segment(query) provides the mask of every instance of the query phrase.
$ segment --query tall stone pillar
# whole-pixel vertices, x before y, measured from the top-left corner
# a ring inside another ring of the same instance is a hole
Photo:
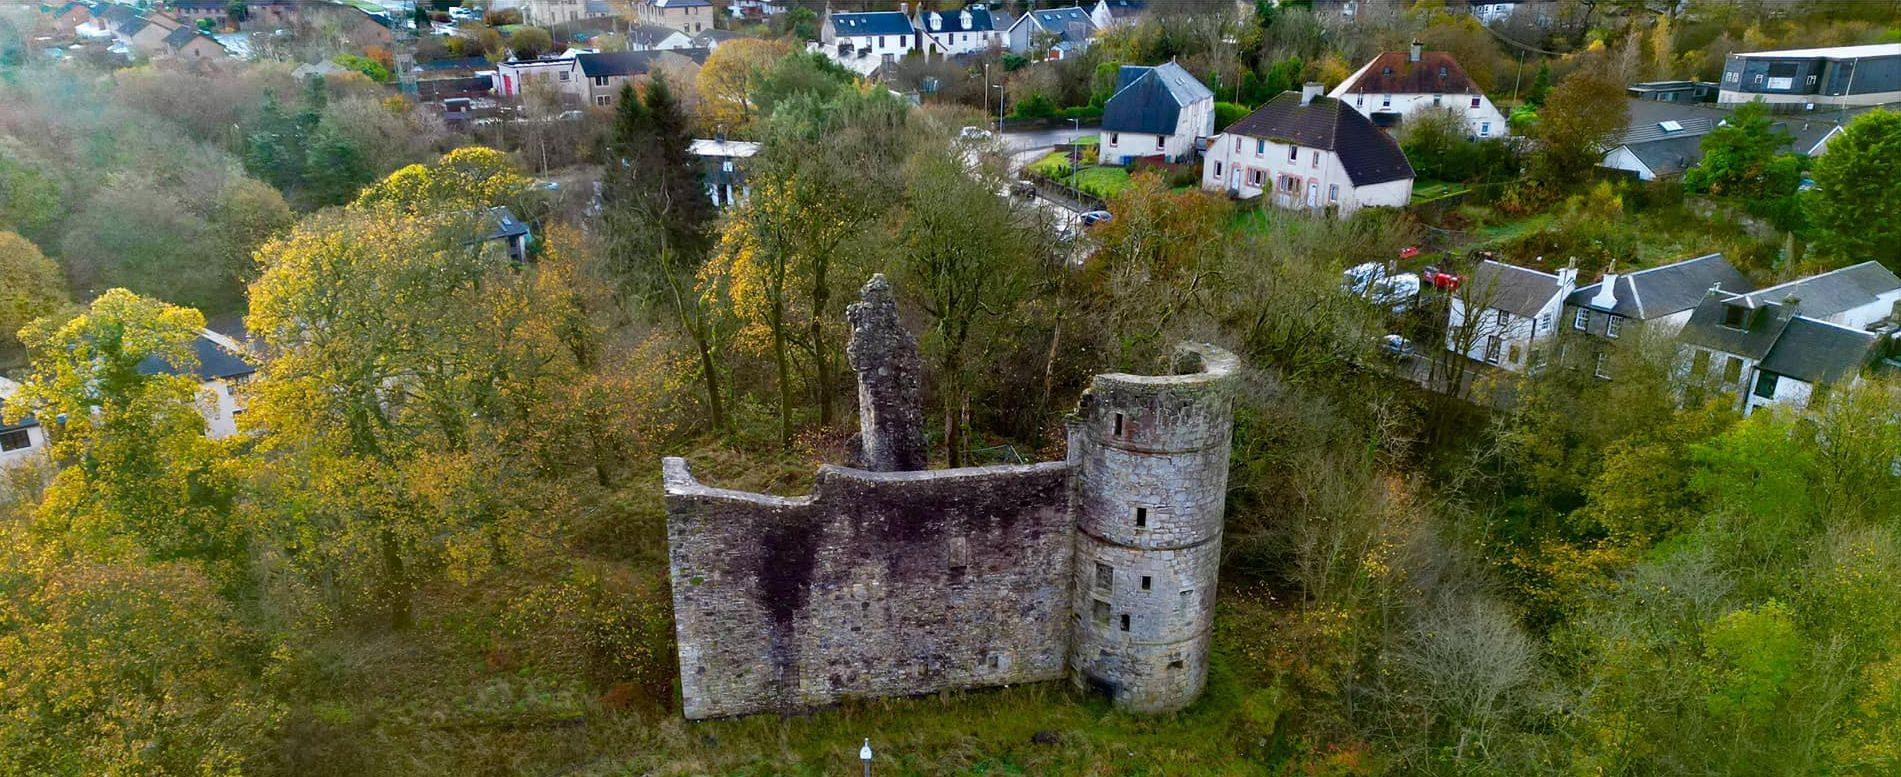
[[[924,437],[920,365],[915,338],[901,326],[890,286],[882,274],[875,274],[861,290],[861,301],[848,306],[846,313],[852,329],[847,352],[849,364],[857,374],[860,415],[860,467],[874,471],[911,471],[927,469],[928,455]]]

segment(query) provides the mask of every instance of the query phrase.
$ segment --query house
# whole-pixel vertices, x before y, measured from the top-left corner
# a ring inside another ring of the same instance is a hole
[[[198,408],[207,422],[206,435],[213,439],[228,437],[238,433],[236,417],[244,411],[245,403],[242,388],[256,374],[256,368],[249,353],[239,340],[205,328],[192,344],[198,363],[190,373],[155,356],[149,357],[137,367],[139,373],[148,375],[161,373],[194,377],[200,385]]]
[[[1560,268],[1556,274],[1485,259],[1451,297],[1445,347],[1470,359],[1513,372],[1534,372],[1543,367],[1551,353],[1565,299],[1574,292],[1577,272],[1575,266]]]
[[[903,12],[834,13],[828,10],[820,25],[820,46],[827,56],[863,75],[906,55],[916,47],[916,36],[909,17]]]
[[[187,27],[181,27],[167,35],[164,42],[171,55],[180,59],[196,61],[203,60],[228,58],[229,53],[224,46],[209,34]]]
[[[925,55],[954,56],[982,53],[1002,45],[1003,33],[997,29],[991,11],[981,4],[973,4],[956,11],[926,11],[921,6],[911,21],[916,32],[918,47]]]
[[[1628,120],[1624,130],[1604,144],[1607,148],[1601,166],[1633,173],[1640,180],[1647,181],[1677,176],[1700,162],[1703,155],[1701,144],[1704,137],[1726,122],[1731,112],[1730,108],[1705,104],[1654,100],[1633,97],[1627,100]],[[1774,122],[1771,129],[1789,135],[1791,151],[1812,157],[1824,153],[1829,142],[1842,131],[1839,124],[1812,115],[1782,117]]]
[[[1468,0],[1467,5],[1468,13],[1480,22],[1487,25],[1507,19],[1523,4],[1520,0]]]
[[[1268,194],[1273,205],[1284,208],[1335,209],[1341,217],[1368,206],[1404,206],[1410,199],[1414,172],[1397,143],[1368,119],[1338,99],[1321,96],[1321,84],[1308,83],[1302,92],[1284,92],[1211,139],[1204,162],[1202,188],[1245,199]]]
[[[704,48],[710,52],[715,50],[722,44],[729,41],[749,37],[729,30],[721,29],[709,29],[695,36],[689,41],[689,45],[681,48]]]
[[[710,199],[716,207],[724,207],[745,201],[749,197],[750,187],[746,180],[747,161],[758,153],[761,143],[729,140],[721,137],[713,139],[694,139],[690,145],[689,152],[702,160],[704,167],[704,179]]]
[[[520,97],[524,89],[537,88],[552,89],[566,95],[577,102],[586,101],[588,90],[582,81],[575,52],[567,52],[557,55],[549,55],[530,60],[512,59],[496,64],[496,94],[505,97]]]
[[[1107,29],[1117,26],[1134,24],[1147,9],[1148,4],[1147,0],[1097,0],[1090,12],[1092,23],[1099,29]]]
[[[47,445],[46,434],[31,415],[15,419],[7,417],[0,412],[0,468],[22,463],[36,456],[43,456]],[[0,405],[20,389],[20,384],[0,376]]]
[[[1712,391],[1737,395],[1737,407],[1745,413],[1770,403],[1805,407],[1818,387],[1856,376],[1864,365],[1892,350],[1896,303],[1901,301],[1901,279],[1878,263],[1871,261],[1741,295],[1714,288],[1708,290],[1679,334],[1678,377],[1694,391]]]
[[[93,21],[94,17],[90,7],[82,3],[76,2],[68,2],[53,9],[49,13],[52,25],[61,35],[68,36],[76,34],[76,30],[79,26]]]
[[[1716,99],[1718,90],[1716,83],[1690,80],[1670,80],[1664,81],[1639,82],[1628,86],[1626,90],[1630,97],[1651,101],[1695,103],[1713,103]]]
[[[524,23],[544,27],[581,20],[591,16],[586,0],[522,0],[520,7]]]
[[[638,0],[638,15],[642,23],[659,25],[674,28],[690,34],[696,34],[713,28],[715,10],[709,0]]]
[[[669,76],[669,82],[692,84],[693,78],[687,71],[697,74],[697,68],[705,63],[710,52],[700,47],[667,51],[638,51],[580,54],[577,58],[588,104],[597,107],[612,107],[617,105],[624,85],[630,82],[639,83],[656,69],[676,70],[676,76]]]
[[[292,70],[292,76],[300,81],[312,78],[325,78],[354,71],[336,64],[331,61],[326,60],[321,62],[300,65]]]
[[[519,262],[526,260],[528,253],[528,243],[532,236],[529,226],[516,217],[509,208],[502,206],[488,207],[489,231],[484,237],[483,241],[494,241],[502,245],[506,254],[512,261]]]
[[[1422,43],[1414,41],[1406,52],[1386,52],[1377,56],[1332,90],[1328,96],[1351,103],[1354,109],[1384,128],[1396,127],[1408,114],[1431,107],[1449,108],[1462,117],[1471,136],[1482,139],[1509,135],[1504,116],[1473,82],[1448,52],[1426,52]]]
[[[782,3],[774,3],[763,0],[728,0],[727,9],[733,18],[757,21],[761,21],[785,12],[786,8]]]
[[[1013,53],[1039,59],[1061,59],[1072,53],[1079,53],[1089,46],[1098,28],[1089,11],[1079,6],[1027,11],[1007,30],[1008,50]]]
[[[694,47],[694,37],[674,28],[652,24],[637,24],[629,27],[625,34],[628,51],[650,51],[684,49]]]
[[[1672,337],[1687,323],[1694,309],[1712,287],[1739,294],[1753,290],[1755,286],[1720,253],[1713,253],[1626,274],[1617,273],[1614,266],[1596,283],[1576,289],[1566,297],[1563,315],[1566,334],[1575,340],[1577,347],[1566,343],[1567,363],[1590,364],[1594,375],[1608,380],[1611,376],[1609,362],[1612,344],[1643,330]]]
[[[1123,66],[1118,70],[1117,88],[1104,107],[1100,144],[1100,158],[1106,163],[1126,165],[1139,157],[1162,156],[1172,163],[1191,157],[1197,140],[1213,135],[1214,115],[1214,95],[1209,89],[1173,61],[1152,67]]]
[[[1901,101],[1901,42],[1858,46],[1733,53],[1726,58],[1717,99],[1720,104],[1733,105],[1760,99],[1772,104],[1866,106]]]
[[[115,38],[138,56],[148,57],[168,52],[167,38],[174,30],[143,17],[134,17],[123,22],[114,30]]]

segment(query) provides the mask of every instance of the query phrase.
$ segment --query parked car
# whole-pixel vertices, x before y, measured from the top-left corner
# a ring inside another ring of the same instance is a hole
[[[1367,296],[1371,301],[1397,314],[1405,313],[1414,306],[1421,288],[1420,278],[1417,274],[1403,273],[1378,279],[1373,284]]]
[[[1342,289],[1354,295],[1365,295],[1373,283],[1386,276],[1387,268],[1382,262],[1367,262],[1349,268],[1343,272]]]
[[[1462,284],[1463,280],[1461,276],[1443,271],[1435,266],[1427,266],[1422,271],[1421,275],[1424,281],[1436,288],[1446,291],[1454,291]]]
[[[1410,259],[1418,256],[1421,250],[1416,246],[1409,246],[1400,250],[1398,255],[1401,260]]]
[[[993,133],[980,127],[974,126],[964,126],[959,133],[959,139],[965,141],[974,142],[987,141],[993,137]]]
[[[1107,222],[1113,219],[1113,214],[1105,210],[1096,210],[1082,213],[1079,217],[1082,224],[1086,227],[1092,227],[1098,224]]]
[[[1013,182],[1010,186],[1010,192],[1014,195],[1027,198],[1034,198],[1038,192],[1036,186],[1032,181],[1019,179]]]
[[[1396,358],[1403,359],[1417,354],[1417,350],[1414,344],[1406,338],[1398,334],[1386,334],[1381,340],[1380,349],[1383,354]]]

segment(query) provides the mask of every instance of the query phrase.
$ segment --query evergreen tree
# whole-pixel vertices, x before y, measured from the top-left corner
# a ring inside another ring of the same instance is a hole
[[[1552,87],[1551,75],[1548,63],[1541,63],[1531,84],[1525,94],[1525,104],[1541,108]]]

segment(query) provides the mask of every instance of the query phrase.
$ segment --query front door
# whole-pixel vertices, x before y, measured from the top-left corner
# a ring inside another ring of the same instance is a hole
[[[1308,184],[1307,197],[1307,206],[1310,208],[1318,207],[1319,201],[1319,187],[1317,182],[1311,182]]]

